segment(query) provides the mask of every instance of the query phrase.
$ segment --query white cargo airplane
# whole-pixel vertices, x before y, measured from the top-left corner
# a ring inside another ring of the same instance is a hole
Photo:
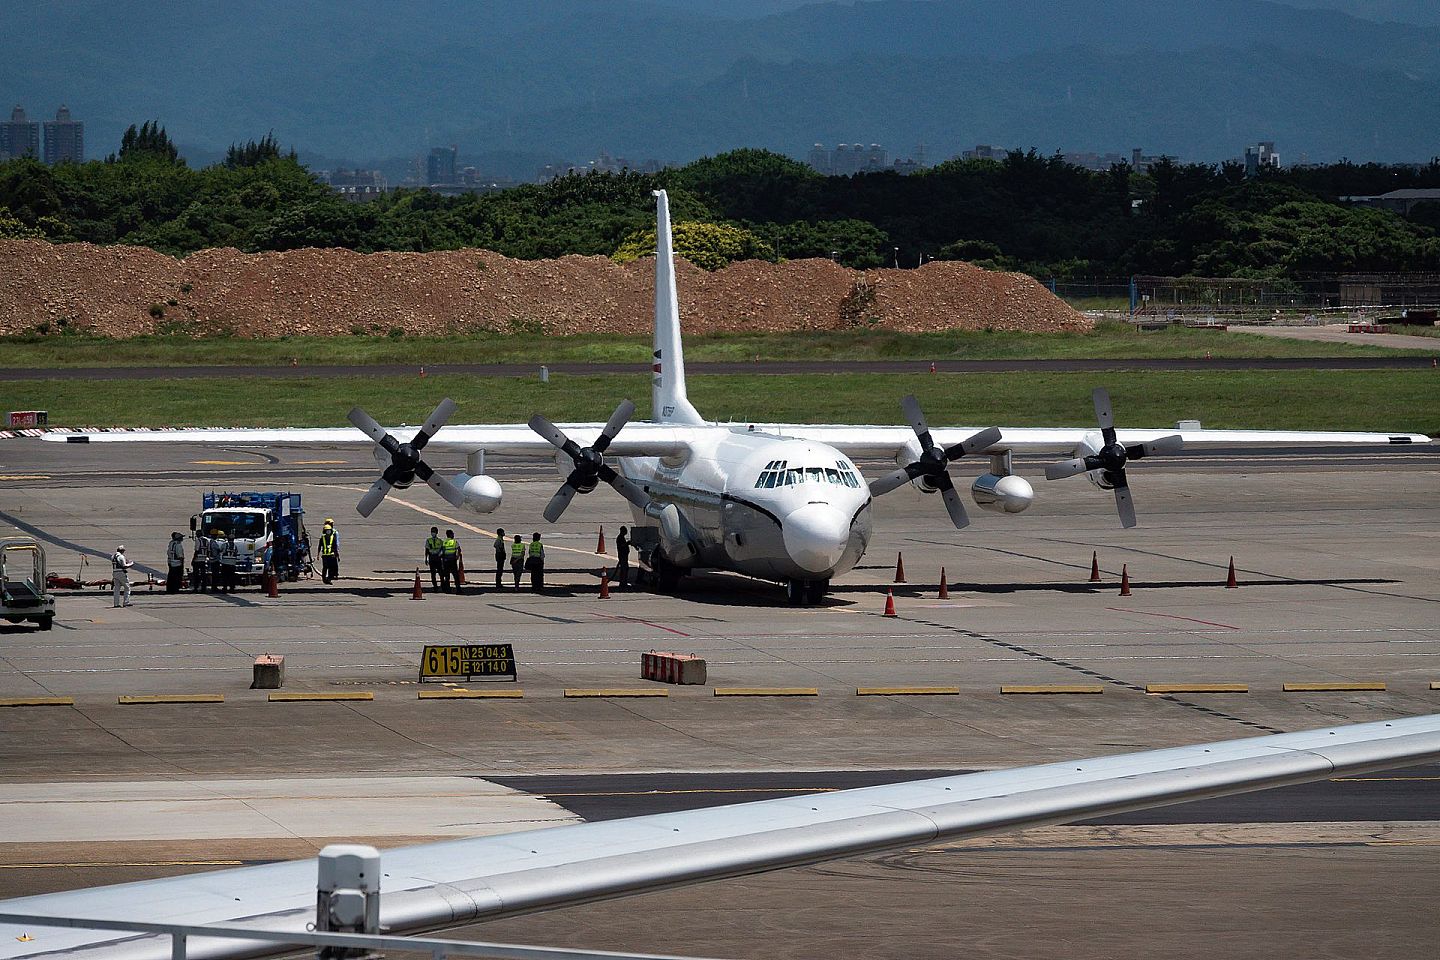
[[[1367,772],[1440,759],[1440,715],[1424,716],[763,801],[721,807],[446,841],[386,851],[370,888],[381,896],[375,915],[353,889],[317,897],[317,860],[282,862],[0,901],[0,960],[217,960],[296,951],[275,940],[314,943],[317,907],[358,927],[364,917],[390,935],[428,931],[705,881],[903,848]],[[492,944],[482,955],[515,958],[599,957],[603,954]],[[389,943],[370,946],[445,956],[446,942]]]
[[[1048,480],[1083,474],[1102,489],[1113,490],[1122,524],[1130,528],[1136,521],[1125,468],[1130,460],[1197,447],[1247,448],[1428,443],[1424,434],[1226,430],[1116,430],[1107,391],[1093,391],[1098,429],[1068,428],[954,427],[931,430],[914,396],[901,400],[907,426],[712,423],[705,421],[687,398],[667,195],[657,190],[657,247],[651,421],[627,426],[636,407],[625,399],[607,422],[557,425],[538,414],[525,424],[453,426],[433,442],[469,451],[469,470],[446,479],[423,460],[422,453],[457,407],[445,399],[409,443],[402,443],[357,406],[348,416],[362,435],[339,429],[210,429],[157,432],[47,433],[50,440],[248,443],[371,441],[384,472],[356,506],[367,517],[392,488],[405,488],[420,478],[454,506],[488,514],[501,504],[500,483],[483,473],[484,452],[520,456],[553,455],[565,479],[543,514],[555,522],[575,495],[607,483],[632,504],[637,526],[655,541],[648,557],[664,588],[673,590],[684,573],[697,567],[727,570],[785,584],[792,603],[815,603],[825,596],[831,579],[852,569],[864,554],[872,533],[871,500],[909,483],[925,493],[939,493],[953,525],[962,529],[970,521],[950,473],[950,463],[966,456],[988,456],[988,469],[971,482],[971,496],[982,509],[1011,514],[1026,510],[1035,496],[1030,484],[1012,471],[1012,453],[1045,453],[1069,458],[1046,467]],[[867,484],[851,457],[893,459],[900,468]]]

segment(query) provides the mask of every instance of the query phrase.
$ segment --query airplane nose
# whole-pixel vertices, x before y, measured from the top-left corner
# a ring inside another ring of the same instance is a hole
[[[840,560],[849,541],[849,519],[840,511],[828,504],[812,503],[797,508],[786,517],[782,526],[784,544],[791,559],[804,570],[819,575],[828,574]]]

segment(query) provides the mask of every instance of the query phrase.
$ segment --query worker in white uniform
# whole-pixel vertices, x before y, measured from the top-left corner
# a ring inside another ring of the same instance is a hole
[[[113,607],[131,606],[130,595],[129,570],[134,564],[125,555],[126,548],[123,544],[118,546],[111,559],[112,565]]]

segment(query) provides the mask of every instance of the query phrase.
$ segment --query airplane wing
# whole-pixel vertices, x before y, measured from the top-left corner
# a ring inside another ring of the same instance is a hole
[[[1117,429],[1117,441],[1128,446],[1179,435],[1186,450],[1209,448],[1254,449],[1313,446],[1361,446],[1423,444],[1433,442],[1425,434],[1323,431],[1139,429]],[[826,443],[855,458],[891,459],[916,438],[914,432],[907,426],[772,424],[756,424],[756,430]],[[1082,443],[1100,436],[1095,428],[999,427],[1002,439],[976,455],[995,454],[1005,452],[1068,455]],[[956,444],[990,426],[983,424],[975,426],[934,428],[931,435],[942,448]]]
[[[1440,759],[1440,714],[996,771],[394,849],[382,854],[381,925],[392,933],[423,931],[676,886],[965,837],[1010,831]],[[12,920],[17,914],[302,931],[315,915],[316,860],[302,860],[0,901],[0,960],[45,957],[164,960],[171,950],[167,936],[53,927]],[[189,957],[222,958],[282,952],[269,943],[192,936],[187,945]]]
[[[126,428],[90,429],[49,428],[16,431],[17,435],[37,437],[50,442],[89,443],[179,443],[236,445],[303,444],[374,444],[365,433],[350,427],[331,428],[196,428],[162,429]],[[513,456],[553,456],[556,448],[524,424],[444,426],[429,442],[429,446],[473,450]],[[607,452],[617,456],[679,456],[689,452],[693,427],[638,422],[629,424],[611,444]],[[606,425],[602,423],[557,424],[581,446],[592,444]],[[419,428],[409,424],[383,429],[404,442]]]

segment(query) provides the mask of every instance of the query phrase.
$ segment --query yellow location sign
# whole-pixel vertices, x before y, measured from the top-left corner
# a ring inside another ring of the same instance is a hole
[[[506,643],[485,644],[429,645],[423,646],[419,675],[419,681],[497,679],[514,681],[518,679],[512,644]]]

